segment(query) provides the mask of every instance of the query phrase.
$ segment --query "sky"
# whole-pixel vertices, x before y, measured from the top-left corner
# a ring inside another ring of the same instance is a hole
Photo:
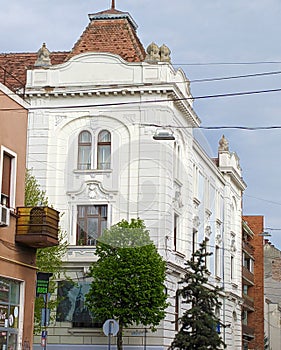
[[[230,1],[222,0],[137,0],[115,0],[117,9],[131,14],[138,25],[138,35],[145,48],[153,41],[160,46],[165,43],[171,50],[172,63],[176,69],[182,67],[190,81],[191,91],[195,98],[194,109],[202,121],[201,128],[195,134],[211,157],[216,157],[219,140],[224,133],[229,142],[230,151],[237,153],[247,187],[244,194],[243,211],[245,215],[263,215],[265,230],[271,234],[270,241],[281,250],[281,168],[280,155],[281,137],[281,91],[268,92],[268,90],[281,89],[281,21],[281,0]],[[89,22],[87,15],[107,9],[112,5],[110,0],[0,0],[1,7],[0,18],[0,52],[37,52],[44,41],[50,51],[70,51]],[[253,127],[255,130],[244,130],[224,127]],[[275,129],[258,129],[273,126],[280,126]],[[232,96],[224,96],[241,92],[246,93]],[[216,126],[215,130],[203,129]],[[220,97],[209,97],[213,95],[225,95]]]

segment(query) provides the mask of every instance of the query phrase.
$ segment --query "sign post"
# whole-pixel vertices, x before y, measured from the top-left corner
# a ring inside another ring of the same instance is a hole
[[[112,349],[111,348],[111,335],[116,336],[119,330],[119,325],[116,320],[112,319],[109,319],[105,321],[103,325],[103,331],[105,335],[109,337],[108,342],[108,350]]]
[[[42,332],[41,339],[41,345],[43,348],[45,350],[47,349],[47,327],[49,323],[49,313],[50,311],[47,306],[48,306],[49,292],[49,278],[54,274],[52,273],[37,272],[36,291],[36,297],[43,296],[44,300],[44,309],[42,309],[41,321],[41,325],[45,328]]]

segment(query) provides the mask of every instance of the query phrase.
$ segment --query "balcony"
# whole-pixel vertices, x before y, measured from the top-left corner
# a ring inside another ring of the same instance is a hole
[[[254,274],[248,270],[244,265],[242,268],[242,278],[247,282],[246,284],[250,285],[254,285]]]
[[[249,340],[249,341],[253,339],[254,339],[255,335],[254,332],[254,328],[250,327],[247,325],[243,324],[242,327],[243,338]]]
[[[242,242],[242,247],[244,251],[248,253],[250,256],[254,256],[254,248],[249,242],[245,241]]]
[[[243,293],[243,307],[247,309],[247,310],[254,311],[254,299],[248,295]]]
[[[58,233],[59,229],[58,225],[59,221],[59,212],[49,207],[17,207],[17,219],[16,234],[15,238],[16,242],[33,248],[43,248],[58,245]]]

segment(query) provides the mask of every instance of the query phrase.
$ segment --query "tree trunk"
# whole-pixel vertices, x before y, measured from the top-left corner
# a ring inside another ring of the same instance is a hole
[[[119,319],[119,330],[117,334],[117,350],[123,350],[123,326],[122,321],[121,323]]]

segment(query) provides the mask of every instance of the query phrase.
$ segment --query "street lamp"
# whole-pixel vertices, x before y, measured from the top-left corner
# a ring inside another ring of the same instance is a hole
[[[162,129],[161,129],[157,131],[156,132],[153,136],[153,139],[156,140],[175,140],[175,138],[172,132],[171,131],[164,128]]]

